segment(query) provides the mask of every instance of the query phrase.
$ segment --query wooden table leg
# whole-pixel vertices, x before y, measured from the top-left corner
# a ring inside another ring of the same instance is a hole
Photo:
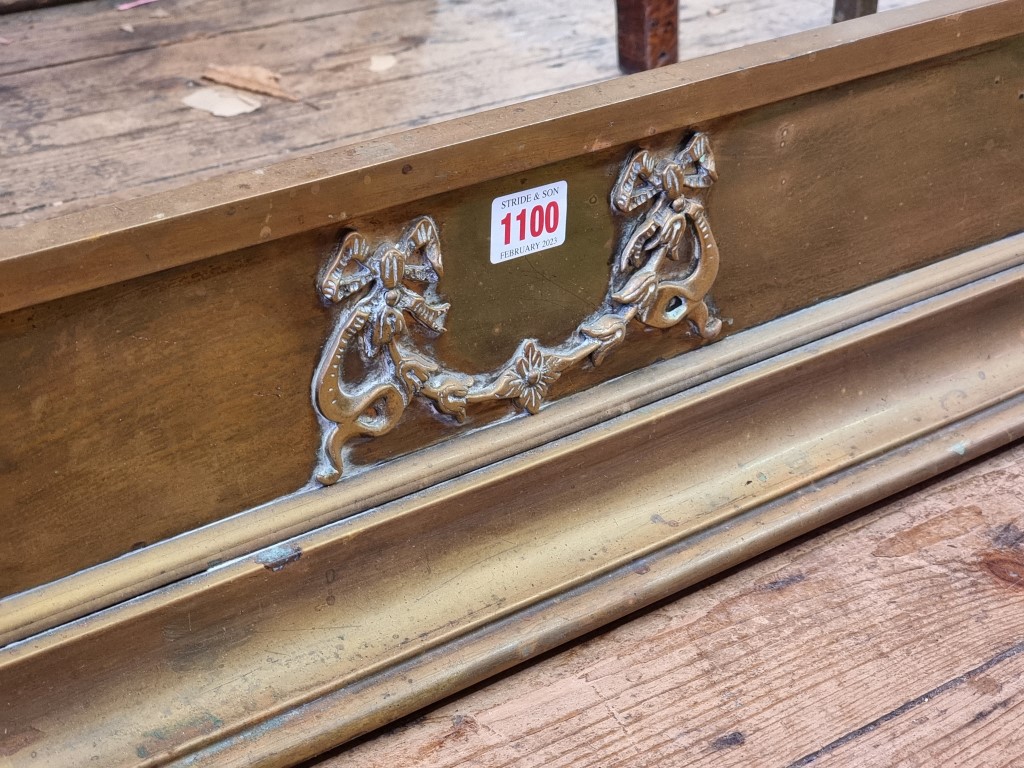
[[[833,17],[832,21],[835,23],[871,14],[876,13],[878,4],[877,0],[835,0],[834,5]]]
[[[678,59],[678,0],[617,0],[618,57],[620,69],[627,73],[632,73],[676,63]]]

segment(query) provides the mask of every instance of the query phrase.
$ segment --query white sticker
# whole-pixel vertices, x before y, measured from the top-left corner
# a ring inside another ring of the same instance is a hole
[[[562,245],[565,241],[567,205],[567,181],[559,181],[547,185],[525,190],[494,199],[492,203],[490,246],[490,263],[496,264]]]

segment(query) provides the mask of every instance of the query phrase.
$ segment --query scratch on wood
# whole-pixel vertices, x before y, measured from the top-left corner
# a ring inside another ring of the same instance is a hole
[[[1024,652],[1024,642],[1021,642],[994,656],[982,664],[914,699],[910,700],[861,727],[842,736],[812,753],[808,754],[792,763],[788,768],[800,768],[811,764],[846,744],[874,731],[882,725],[928,702],[935,697],[969,682],[995,666]]]
[[[743,732],[735,731],[719,737],[711,741],[711,747],[717,751],[745,744],[746,739]]]
[[[984,520],[984,515],[980,507],[972,505],[953,508],[882,541],[871,553],[876,557],[887,558],[905,556],[919,551],[937,543],[964,535]]]
[[[998,702],[990,707],[976,713],[970,724],[975,724],[982,721],[998,710],[1006,708],[1009,704],[1012,698],[1008,698]]]
[[[783,577],[769,582],[758,587],[756,590],[762,592],[769,591],[773,592],[782,590],[788,587],[802,582],[806,580],[806,574],[802,573],[798,573]]]
[[[450,741],[459,741],[467,739],[470,735],[478,732],[480,727],[477,721],[470,715],[457,714],[451,717],[452,726],[449,730],[439,737],[426,743],[420,750],[420,757],[440,750]]]

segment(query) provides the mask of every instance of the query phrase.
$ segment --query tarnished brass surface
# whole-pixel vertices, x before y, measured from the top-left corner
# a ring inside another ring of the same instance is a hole
[[[1018,236],[909,273],[750,330],[684,357],[661,362],[551,405],[533,418],[514,421],[502,426],[503,441],[495,441],[487,431],[469,432],[419,453],[389,463],[386,472],[367,472],[316,494],[302,495],[255,509],[251,513],[191,532],[180,539],[163,542],[55,583],[4,599],[0,613],[0,643],[8,643],[94,611],[251,551],[363,510],[400,498],[506,458],[510,444],[523,452],[748,366],[754,365],[920,300],[1024,263],[1024,236]]]
[[[907,306],[919,285],[904,281],[900,309],[433,488],[294,539],[0,651],[0,685],[8,697],[1,715],[15,730],[38,729],[32,748],[41,764],[62,765],[83,755],[109,766],[195,761],[205,764],[284,765],[451,691],[453,681],[473,679],[589,627],[595,618],[573,614],[556,633],[547,623],[562,615],[561,606],[597,589],[607,602],[597,615],[608,618],[756,552],[830,515],[807,507],[807,498],[868,472],[872,489],[856,497],[896,490],[923,471],[952,467],[983,449],[1023,434],[1024,361],[1020,332],[1024,324],[1024,266],[1018,266]],[[942,445],[942,461],[903,455],[900,449],[916,441]],[[648,585],[644,557],[686,563]],[[805,325],[826,323],[827,306],[804,312]],[[836,514],[849,508],[843,495],[822,505]],[[718,353],[742,334],[693,354]],[[461,656],[466,643],[478,643],[471,660]],[[41,692],[39,680],[59,680],[62,684]]]
[[[529,156],[536,167],[501,176],[518,143],[444,168],[500,175],[489,181],[435,195],[452,180],[422,158],[402,180],[433,167],[431,196],[409,203],[398,181],[392,197],[376,195],[375,174],[347,177],[340,188],[275,201],[267,242],[124,282],[0,314],[0,370],[0,504],[9,535],[0,539],[0,594],[11,594],[123,557],[111,570],[133,576],[103,581],[103,593],[123,595],[160,582],[134,569],[152,547],[294,492],[314,477],[321,427],[310,404],[310,380],[341,306],[326,310],[317,299],[316,281],[341,225],[276,239],[277,223],[288,205],[345,205],[348,225],[378,241],[396,242],[409,222],[428,211],[441,227],[447,331],[426,345],[445,369],[473,373],[496,370],[513,356],[524,337],[557,346],[601,306],[609,284],[609,263],[620,234],[608,201],[625,156],[641,147],[657,153],[674,151],[688,131],[699,127],[713,136],[719,180],[707,195],[717,242],[724,254],[712,292],[723,322],[722,337],[1024,229],[1024,198],[1005,191],[1024,186],[1024,111],[1020,107],[1024,46],[1004,3],[978,18],[972,10],[950,20],[914,23],[913,44],[880,52],[869,31],[885,16],[845,24],[848,75],[857,78],[873,56],[899,63],[955,39],[971,45],[986,28],[989,45],[733,114],[760,68],[749,59],[756,54],[789,72],[785,85],[810,89],[809,73],[818,72],[821,87],[835,82],[839,69],[816,70],[833,52],[827,45],[798,77],[774,56],[797,45],[793,40],[733,53],[731,75],[708,92],[700,79],[652,96],[645,75],[636,76],[636,108],[611,115],[625,142],[556,162],[567,135],[596,128],[582,103],[571,117],[547,121]],[[495,267],[487,261],[488,211],[493,198],[555,179],[570,180],[566,245]],[[507,406],[475,404],[461,429],[416,397],[403,414],[402,427],[372,440],[352,440],[346,484],[361,470],[507,419]],[[149,224],[132,229],[133,257],[111,246],[124,232],[104,229],[103,211],[87,223],[98,233],[85,250],[104,242],[104,264],[153,267],[185,237],[198,258],[203,237],[235,235],[235,248],[253,240],[247,206],[240,204],[198,235],[188,227],[157,237]],[[597,368],[586,365],[565,371],[546,393],[551,405],[597,384],[693,349],[696,339],[678,328],[640,330]],[[163,580],[180,577],[265,539],[276,526],[236,525],[222,547],[182,545],[181,560]],[[425,486],[475,463],[477,455],[454,455],[421,471],[411,486],[393,483],[394,493]],[[91,268],[88,253],[78,251],[59,281],[43,269],[24,287],[29,292],[54,280],[66,289]],[[663,114],[677,114],[681,103],[695,116],[714,106],[720,116],[707,125],[678,124],[655,136],[646,135]],[[293,165],[247,176],[257,206],[259,186]],[[510,117],[505,112],[448,126],[456,132]],[[182,206],[205,201],[202,184],[173,198]],[[829,30],[798,36],[805,51],[825,44]],[[662,69],[692,80],[710,63]],[[40,236],[62,232],[67,218],[30,228]],[[29,236],[28,229],[0,236],[4,247]],[[0,265],[0,293],[18,282]],[[122,206],[124,217],[152,204],[146,200]],[[506,455],[526,446],[497,438]],[[891,23],[910,36],[901,11]],[[376,212],[355,216],[360,200]],[[938,179],[957,179],[955,195]],[[558,103],[595,94],[589,88]]]
[[[607,293],[599,308],[558,345],[546,347],[533,338],[520,341],[513,357],[495,372],[473,373],[449,370],[418,344],[407,319],[435,336],[443,333],[450,304],[441,302],[436,292],[443,273],[439,226],[427,215],[412,221],[396,244],[384,243],[373,249],[359,232],[347,232],[337,245],[318,285],[325,300],[346,305],[324,350],[314,378],[314,404],[326,425],[317,480],[328,486],[341,477],[345,444],[355,436],[379,437],[395,427],[415,395],[432,401],[438,412],[462,423],[471,404],[510,399],[517,407],[535,415],[562,373],[587,361],[595,367],[627,338],[632,320],[645,327],[667,329],[687,319],[700,340],[712,340],[720,334],[722,321],[709,307],[709,292],[718,273],[720,255],[705,211],[704,194],[718,177],[708,136],[698,132],[678,151],[661,158],[646,149],[628,156],[611,194],[611,206],[623,214],[643,213],[631,222],[613,260]]]
[[[317,753],[856,508],[1024,434],[1024,143],[1024,2],[940,3],[876,17],[492,114],[320,156],[240,178],[0,235],[0,360],[0,433],[0,501],[7,534],[0,551],[0,763],[22,765],[288,765]],[[493,199],[557,179],[569,180],[566,245],[491,269],[486,214]],[[344,482],[303,486],[317,472],[318,415],[339,425],[376,418],[370,436],[350,434]],[[333,365],[332,329],[353,328],[361,311],[366,362],[383,361],[383,375],[361,378],[353,361]],[[322,390],[342,381],[389,392],[332,413]],[[509,399],[537,414],[510,416]],[[409,322],[431,330],[410,342]]]

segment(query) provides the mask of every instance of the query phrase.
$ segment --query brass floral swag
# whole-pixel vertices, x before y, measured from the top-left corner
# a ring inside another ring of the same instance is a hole
[[[718,271],[719,254],[705,211],[706,191],[718,177],[708,137],[698,132],[679,151],[662,158],[645,149],[629,156],[612,191],[612,209],[636,219],[612,265],[608,290],[602,306],[558,346],[547,348],[534,339],[522,340],[512,358],[496,372],[470,375],[446,369],[437,359],[419,349],[409,320],[424,334],[442,335],[450,305],[438,299],[437,286],[444,272],[437,225],[428,215],[414,220],[396,243],[381,242],[373,251],[364,235],[350,231],[341,238],[318,284],[322,297],[345,305],[316,371],[313,384],[314,406],[325,422],[318,481],[326,485],[336,483],[343,471],[343,447],[355,436],[380,436],[395,427],[414,396],[429,398],[441,413],[463,422],[468,404],[505,399],[535,415],[562,372],[588,360],[598,366],[610,351],[625,340],[631,320],[656,328],[669,328],[687,319],[703,340],[715,339],[722,325],[706,301]]]

